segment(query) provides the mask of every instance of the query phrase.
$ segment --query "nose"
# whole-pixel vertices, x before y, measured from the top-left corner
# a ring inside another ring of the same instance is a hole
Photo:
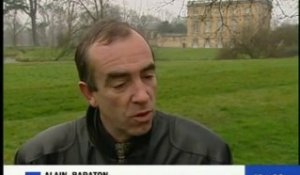
[[[150,98],[149,92],[148,92],[146,87],[144,83],[141,81],[140,81],[135,84],[135,88],[133,88],[132,102],[138,104],[142,104],[147,103]]]

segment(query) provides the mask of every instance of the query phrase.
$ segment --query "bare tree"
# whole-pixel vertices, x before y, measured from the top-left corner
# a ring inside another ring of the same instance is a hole
[[[37,34],[37,7],[38,3],[37,0],[27,0],[29,1],[27,5],[28,8],[21,9],[31,18],[31,24],[32,38],[34,46],[38,46],[39,44]]]
[[[299,19],[299,1],[297,0],[285,0],[287,1],[272,0],[273,6],[274,6],[272,16],[273,14],[273,19],[272,23],[274,28],[278,27],[283,24],[287,22],[290,23],[297,23]]]
[[[105,9],[108,5],[108,0],[77,0],[73,0],[73,2],[79,4],[83,9],[84,13],[86,13],[92,20],[94,22],[100,19],[104,19]]]
[[[24,1],[22,0],[4,0],[3,3],[4,7],[3,8],[4,17],[6,26],[9,26],[8,29],[11,34],[10,35],[12,39],[12,42],[13,46],[17,46],[18,42],[18,34],[24,29],[25,25],[22,26],[22,25],[18,17],[18,11],[22,11],[27,10],[27,7]]]
[[[18,44],[18,37],[21,32],[25,29],[26,25],[27,22],[26,21],[23,25],[18,17],[18,11],[17,9],[13,9],[6,13],[4,19],[4,25],[6,26],[5,30],[10,34],[11,42],[12,40],[12,44],[15,48]]]
[[[54,37],[59,33],[66,38],[72,38],[77,35],[81,35],[78,32],[98,20],[106,17],[121,18],[139,28],[147,28],[151,24],[155,22],[150,17],[141,10],[141,3],[140,5],[140,9],[136,11],[130,10],[125,7],[125,0],[123,0],[123,12],[119,6],[113,6],[109,0],[49,0],[4,0],[4,14],[5,14],[14,9],[25,12],[31,18],[31,25],[32,39],[35,46],[39,44],[37,32],[38,33],[37,27],[40,26],[40,30],[45,29],[48,33],[52,33],[48,39],[52,38],[50,43],[54,44]],[[232,32],[232,26],[226,22],[224,14],[224,9],[231,10],[238,6],[238,0],[199,0],[194,2],[206,2],[206,7],[197,20],[205,20],[212,13],[218,13],[221,20],[221,22],[214,32],[219,35],[224,32],[228,31]],[[280,20],[281,20],[298,18],[298,1],[294,0],[287,0],[283,2],[278,0],[261,0],[273,4],[273,9],[277,9],[276,13],[271,14]],[[178,0],[162,0],[155,9],[157,13],[159,12],[163,13],[165,11],[165,7],[169,7],[180,1]],[[186,0],[180,0],[181,7],[178,13],[178,16],[182,15],[183,8],[187,3],[191,3],[194,1]],[[37,23],[37,16],[41,17],[42,23]],[[252,4],[258,0],[245,0]],[[217,11],[213,10],[217,7]],[[55,37],[59,39],[63,37]],[[57,30],[58,27],[61,30]]]
[[[74,22],[77,16],[76,11],[76,6],[75,6],[76,4],[72,1],[68,1],[66,2],[67,14],[67,38],[70,42],[71,41],[71,37],[72,39],[74,28],[73,30],[74,24]]]
[[[26,3],[22,0],[4,0],[3,3],[3,13],[4,15],[13,10],[22,10],[27,9],[27,7]]]

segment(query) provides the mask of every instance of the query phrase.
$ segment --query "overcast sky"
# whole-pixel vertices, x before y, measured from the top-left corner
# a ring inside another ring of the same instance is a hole
[[[173,0],[175,1],[169,0],[111,0],[110,2],[114,3],[126,8],[132,9],[138,12],[139,13],[147,15],[148,14],[159,17],[164,20],[172,19],[173,18],[179,16],[186,16],[186,13],[187,9],[186,4],[188,0]]]

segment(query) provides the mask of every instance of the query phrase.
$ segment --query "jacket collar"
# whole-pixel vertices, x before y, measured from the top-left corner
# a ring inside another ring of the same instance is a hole
[[[86,118],[87,125],[89,136],[90,141],[92,146],[96,147],[99,152],[105,156],[107,160],[113,163],[132,163],[134,164],[143,163],[143,158],[147,152],[149,140],[150,140],[151,130],[146,134],[142,136],[132,138],[128,142],[124,143],[117,143],[109,133],[107,132],[102,124],[100,117],[100,112],[98,108],[94,108],[89,106],[87,111]]]

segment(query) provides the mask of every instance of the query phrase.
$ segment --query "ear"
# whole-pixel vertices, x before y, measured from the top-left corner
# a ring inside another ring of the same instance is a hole
[[[97,107],[97,103],[92,91],[91,91],[86,83],[82,81],[81,82],[80,80],[79,85],[81,92],[91,106],[96,107]]]

